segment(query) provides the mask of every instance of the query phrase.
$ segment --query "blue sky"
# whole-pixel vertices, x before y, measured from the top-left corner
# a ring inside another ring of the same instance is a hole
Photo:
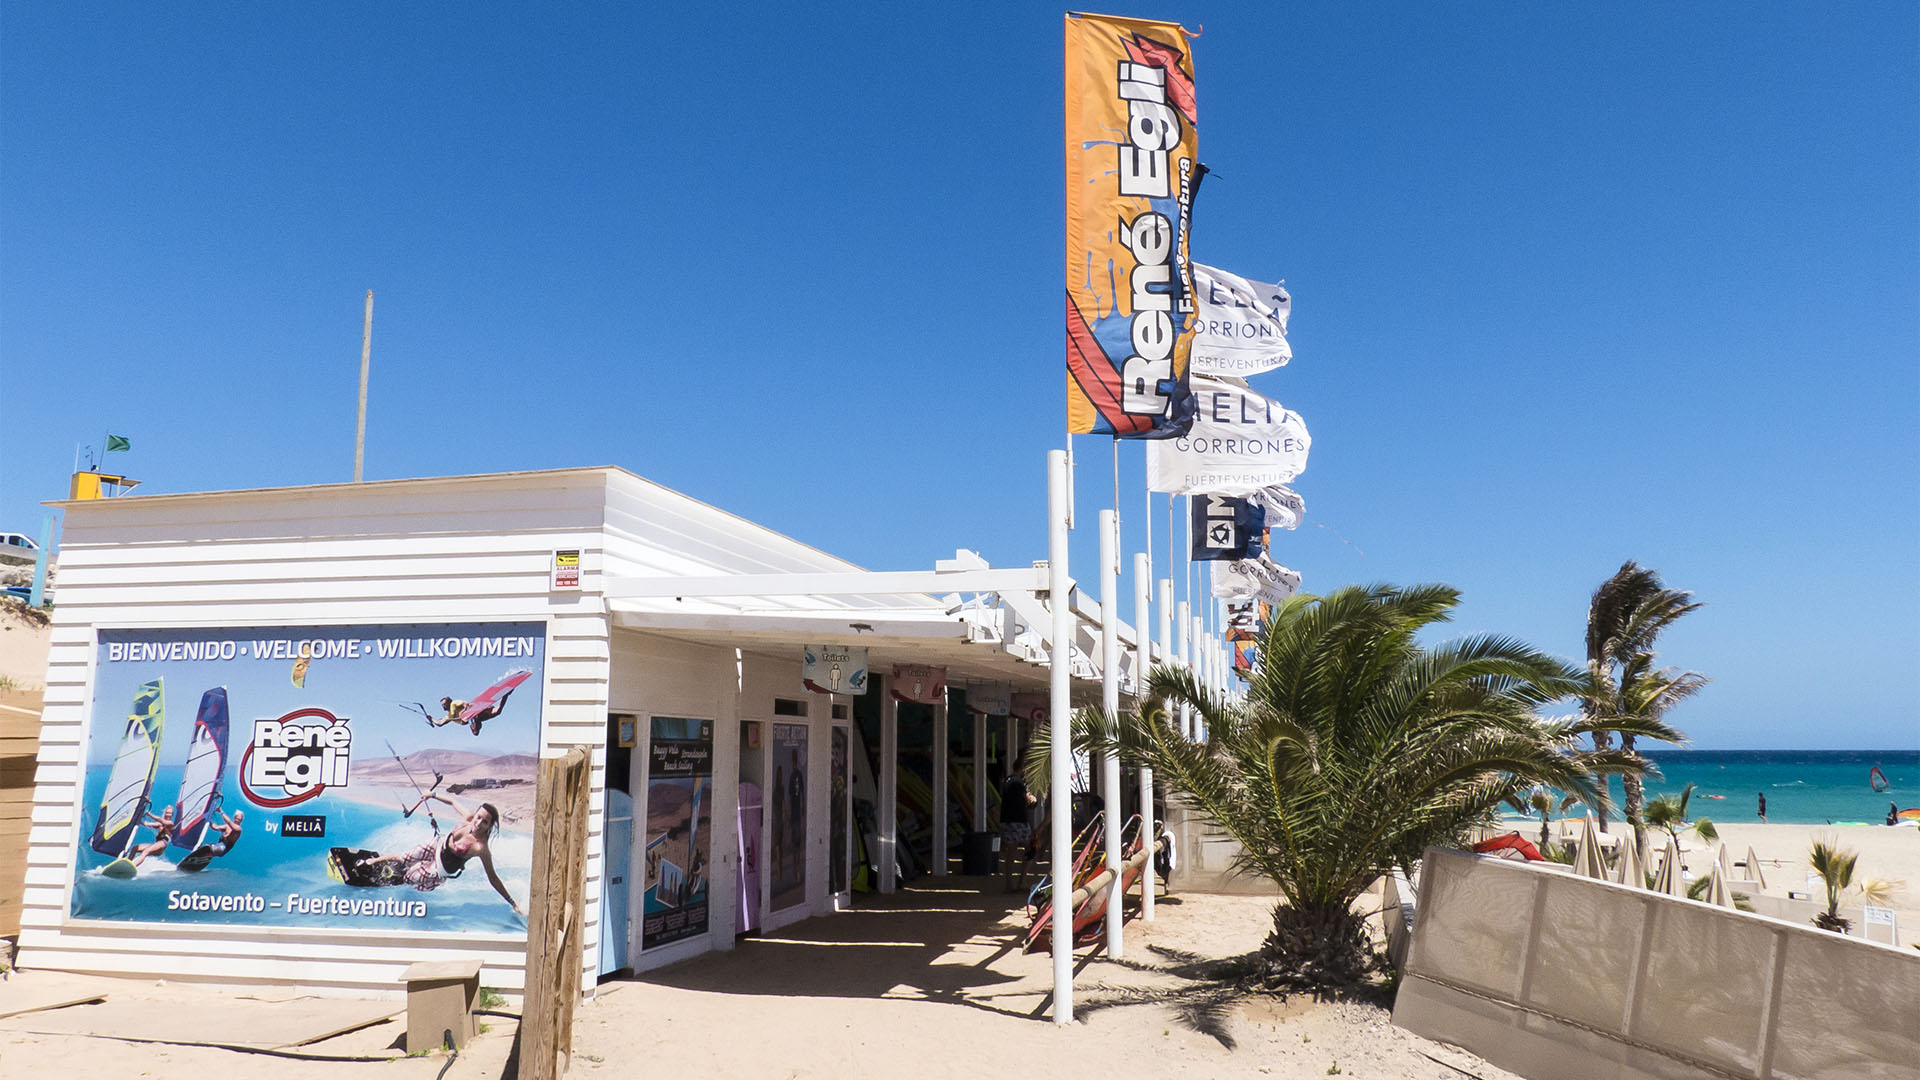
[[[615,463],[874,568],[920,568],[964,545],[1006,565],[1044,556],[1044,451],[1062,442],[1061,12],[1032,5],[848,9],[835,18],[737,4],[706,12],[506,8],[33,6],[8,3],[0,30],[0,392],[6,411],[0,530],[39,531],[40,500],[63,496],[76,445],[123,433],[134,449],[110,459],[154,493],[349,480],[363,294],[377,292],[366,472],[369,479]],[[1716,680],[1674,717],[1704,747],[1915,746],[1920,730],[1920,92],[1914,7],[1898,4],[1677,10],[1665,6],[1172,4],[1129,12],[1205,28],[1195,45],[1203,159],[1213,168],[1195,211],[1195,257],[1293,290],[1293,365],[1254,384],[1304,415],[1314,435],[1305,524],[1276,547],[1313,590],[1362,581],[1449,581],[1465,591],[1456,629],[1508,632],[1567,656],[1578,652],[1590,590],[1630,556],[1709,603],[1665,639],[1665,659]],[[1084,523],[1109,497],[1107,444],[1078,438]],[[1141,450],[1121,447],[1127,550],[1142,544]],[[1095,562],[1089,527],[1074,546],[1083,577]]]

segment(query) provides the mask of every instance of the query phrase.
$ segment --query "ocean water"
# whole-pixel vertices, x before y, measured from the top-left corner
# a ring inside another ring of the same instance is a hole
[[[1759,751],[1651,750],[1646,753],[1661,775],[1646,777],[1646,795],[1678,794],[1689,781],[1695,785],[1688,809],[1689,817],[1735,822],[1757,822],[1757,795],[1765,793],[1769,822],[1799,824],[1854,823],[1883,824],[1890,802],[1902,808],[1920,807],[1920,751]],[[1871,790],[1868,771],[1877,764],[1892,786],[1884,795]],[[1612,781],[1612,796],[1617,807],[1625,798],[1618,778]]]

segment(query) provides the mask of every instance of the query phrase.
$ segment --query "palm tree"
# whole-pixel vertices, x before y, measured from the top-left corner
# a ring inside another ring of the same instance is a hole
[[[1326,991],[1363,979],[1376,962],[1355,899],[1385,871],[1411,866],[1431,843],[1452,842],[1531,786],[1550,785],[1596,805],[1605,802],[1593,770],[1630,770],[1634,762],[1617,753],[1584,753],[1578,745],[1594,728],[1584,719],[1542,721],[1535,711],[1582,688],[1578,670],[1510,638],[1483,635],[1429,648],[1415,640],[1423,629],[1448,618],[1460,595],[1448,585],[1348,587],[1324,597],[1297,595],[1274,613],[1244,696],[1239,702],[1214,698],[1185,670],[1161,666],[1151,673],[1148,698],[1138,712],[1122,717],[1084,711],[1074,719],[1079,746],[1153,768],[1171,789],[1240,842],[1239,868],[1268,877],[1284,892],[1261,954],[1261,971],[1269,988]],[[1205,744],[1185,740],[1167,710],[1181,703],[1198,710],[1211,737]],[[1635,720],[1631,730],[1642,737],[1672,737],[1663,724]],[[1039,753],[1029,757],[1029,776],[1038,780],[1046,765]]]
[[[1555,808],[1555,801],[1552,793],[1544,789],[1537,788],[1507,801],[1511,807],[1521,813],[1538,813],[1541,821],[1539,849],[1544,852],[1549,844],[1550,836],[1550,816]],[[1562,813],[1580,801],[1578,796],[1569,795],[1558,800],[1558,808]]]
[[[1680,618],[1705,605],[1693,600],[1690,592],[1665,588],[1657,572],[1629,560],[1591,596],[1586,637],[1587,685],[1581,694],[1584,714],[1597,724],[1592,736],[1596,753],[1610,748],[1613,726],[1600,722],[1610,716],[1659,720],[1672,705],[1698,691],[1708,680],[1694,671],[1653,670],[1654,639]],[[1645,797],[1638,769],[1621,775],[1625,792],[1624,814],[1630,821],[1638,818]],[[1635,758],[1635,735],[1621,728],[1621,751]],[[1607,828],[1607,809],[1600,808],[1597,815],[1602,829]]]
[[[1857,851],[1839,848],[1836,843],[1825,840],[1815,840],[1809,852],[1809,866],[1823,883],[1827,899],[1827,910],[1814,918],[1814,926],[1845,934],[1850,927],[1850,921],[1839,916],[1838,911],[1843,893],[1852,885],[1858,857]]]
[[[1702,818],[1689,822],[1687,816],[1687,807],[1695,784],[1688,783],[1679,794],[1658,796],[1645,804],[1642,814],[1634,820],[1667,832],[1677,846],[1680,831],[1692,831],[1707,843],[1715,843],[1719,838],[1717,828],[1710,819]]]

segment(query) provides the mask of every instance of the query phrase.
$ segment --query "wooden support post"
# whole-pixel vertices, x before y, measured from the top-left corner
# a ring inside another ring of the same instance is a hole
[[[519,1077],[523,1080],[552,1080],[563,1075],[570,1060],[573,1009],[581,994],[584,956],[584,888],[590,781],[588,751],[576,747],[560,758],[543,758],[539,764],[536,804],[523,1016],[519,1035]]]

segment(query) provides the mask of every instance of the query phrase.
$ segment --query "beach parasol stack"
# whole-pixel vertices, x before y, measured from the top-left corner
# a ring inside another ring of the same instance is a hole
[[[1753,882],[1759,890],[1764,891],[1766,886],[1759,860],[1753,848],[1749,846],[1746,852],[1747,879]]]
[[[1589,816],[1584,819],[1579,838],[1579,846],[1573,865],[1573,871],[1576,875],[1605,880],[1606,872],[1599,848],[1598,834],[1593,818]]]
[[[1663,857],[1661,867],[1656,878],[1654,891],[1681,898],[1686,898],[1687,888],[1682,873],[1680,850],[1677,841],[1670,836]]]
[[[1619,853],[1614,880],[1621,884],[1638,889],[1644,889],[1646,885],[1645,869],[1639,853],[1638,835],[1630,834],[1623,837],[1619,846]]]
[[[1731,893],[1726,883],[1726,878],[1720,867],[1716,866],[1712,872],[1709,886],[1705,896],[1706,902],[1731,909],[1736,906]]]

